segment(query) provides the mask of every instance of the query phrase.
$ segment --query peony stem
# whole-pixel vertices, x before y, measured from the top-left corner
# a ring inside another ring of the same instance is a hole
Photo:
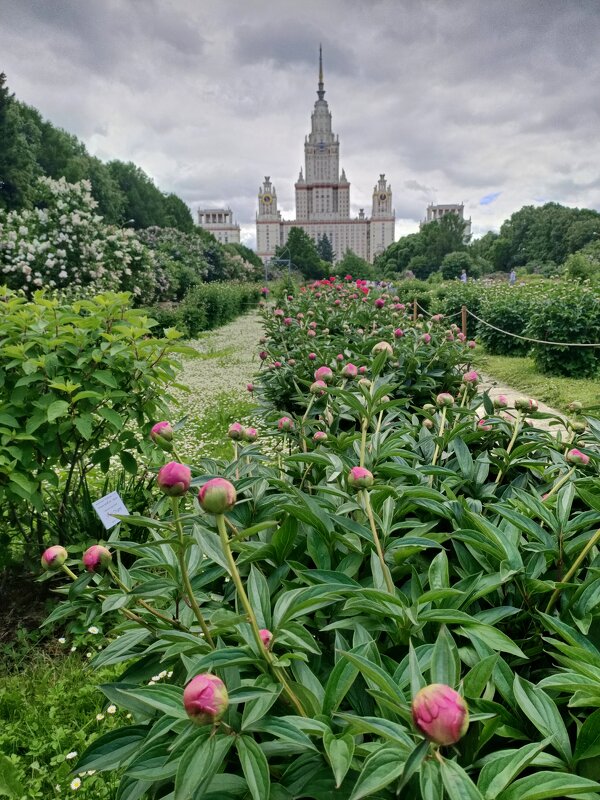
[[[361,439],[360,456],[359,465],[363,468],[365,464],[366,446],[366,442],[369,423],[369,418],[365,415],[362,420],[361,429]]]
[[[136,598],[133,600],[139,605],[140,605],[156,617],[161,620],[181,630],[189,630],[177,620],[164,615],[141,598]],[[112,568],[109,568],[110,575],[122,591],[131,596],[131,591],[121,580]]]
[[[213,648],[215,647],[214,643],[207,625],[194,595],[186,564],[184,534],[179,514],[179,497],[172,497],[172,504],[175,526],[179,540],[179,546],[177,549],[177,554],[183,583],[185,591],[192,609],[208,644]]]
[[[66,574],[71,578],[74,580],[77,580],[77,576],[66,564],[62,564],[61,567]]]
[[[522,411],[518,409],[514,424],[514,429],[512,437],[507,448],[507,456],[510,454],[515,443],[519,432],[522,419]],[[504,471],[503,469],[500,469],[495,481],[495,484],[498,485],[502,479]]]
[[[561,591],[569,581],[575,573],[586,556],[593,546],[600,542],[600,529],[598,529],[585,546],[567,573],[561,580],[551,596],[545,611],[548,615],[555,603]]]
[[[446,416],[447,407],[443,406],[441,410],[441,414],[437,437],[440,438],[444,435]],[[437,442],[435,447],[433,456],[431,466],[435,466],[439,457],[441,454],[441,450],[439,442]],[[429,479],[429,485],[432,486],[434,477],[432,473]]]
[[[572,467],[566,474],[555,483],[547,494],[545,500],[557,492],[569,479],[575,471],[575,467]]]
[[[306,717],[307,715],[300,701],[289,684],[283,670],[275,666],[273,656],[263,643],[255,615],[247,595],[232,552],[225,525],[225,519],[223,514],[216,514],[216,520],[222,549],[228,564],[230,574],[234,584],[240,601],[245,611],[258,651],[264,655],[273,673],[281,684],[287,697],[296,708],[300,715]]]
[[[395,587],[388,567],[385,561],[384,554],[378,534],[373,512],[368,491],[364,489],[360,491],[363,498],[365,509],[369,522],[374,542],[384,578],[388,590],[390,594],[395,595]]]

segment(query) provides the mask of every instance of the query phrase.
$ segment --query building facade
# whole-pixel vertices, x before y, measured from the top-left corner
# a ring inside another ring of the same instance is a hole
[[[470,240],[471,234],[471,218],[465,221],[464,214],[464,204],[439,204],[435,205],[431,204],[426,208],[426,219],[422,221],[421,226],[440,219],[448,213],[453,213],[466,223],[464,236],[466,241]]]
[[[370,262],[394,241],[395,225],[395,213],[392,207],[392,190],[382,173],[373,190],[371,216],[366,216],[363,208],[355,218],[350,213],[350,184],[343,169],[339,165],[340,139],[332,130],[332,116],[326,100],[323,80],[322,55],[320,51],[317,98],[311,118],[311,131],[305,138],[304,148],[305,164],[295,184],[295,204],[296,220],[285,220],[278,209],[276,189],[267,175],[258,193],[258,210],[256,218],[258,255],[267,263],[274,255],[277,247],[285,245],[291,228],[300,227],[316,242],[325,234],[328,238],[335,254],[335,261],[339,261],[348,250]]]
[[[240,243],[240,226],[233,219],[233,215],[230,208],[212,208],[210,209],[199,209],[197,212],[199,226],[213,234],[218,241],[222,244],[235,243]]]

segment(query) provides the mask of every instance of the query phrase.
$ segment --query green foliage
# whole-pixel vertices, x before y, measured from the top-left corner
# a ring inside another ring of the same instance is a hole
[[[100,628],[121,607],[121,619],[108,646],[93,658],[93,669],[116,667],[120,674],[100,687],[107,699],[132,719],[91,743],[74,769],[120,775],[119,795],[184,798],[265,797],[361,800],[485,798],[507,800],[577,796],[596,798],[600,789],[594,770],[600,732],[598,680],[598,585],[600,420],[588,414],[588,428],[568,443],[589,454],[590,466],[569,464],[564,440],[526,424],[518,411],[496,417],[487,397],[470,388],[445,409],[423,408],[441,389],[457,391],[470,350],[447,337],[443,320],[412,322],[395,301],[378,304],[349,288],[338,291],[323,285],[287,301],[286,314],[298,324],[286,325],[279,315],[265,314],[269,368],[256,383],[270,446],[238,444],[233,461],[200,460],[193,465],[193,492],[217,474],[234,483],[238,499],[223,518],[204,513],[191,495],[172,502],[157,495],[153,516],[130,517],[110,539],[119,575],[94,576],[52,613],[52,620],[86,617]],[[418,689],[429,683],[443,683],[462,693],[471,713],[468,732],[452,747],[434,748],[412,723],[411,702]],[[194,725],[184,712],[183,686],[204,671],[218,675],[228,688],[230,704],[219,724]],[[293,396],[276,393],[280,362],[295,359]],[[359,463],[374,473],[370,490],[351,490],[347,474]],[[323,395],[309,393],[314,367],[328,365],[334,374]],[[338,354],[365,368],[370,385],[342,377]],[[275,421],[283,413],[294,417],[293,429],[283,433]],[[372,352],[378,341],[390,342],[392,354]],[[264,646],[259,627],[274,634],[269,650]],[[314,445],[314,431],[327,431],[326,443]],[[476,425],[480,411],[485,412],[490,431]],[[320,353],[316,364],[306,357],[309,346]],[[403,325],[404,337],[392,338],[396,325]],[[316,322],[315,336],[308,336],[308,320]]]
[[[510,287],[506,285],[501,285],[487,290],[480,301],[478,315],[491,324],[508,332],[523,336],[527,328],[531,313],[537,302],[535,294],[530,287]],[[477,330],[478,337],[485,346],[487,351],[494,355],[527,355],[531,345],[527,342],[504,334],[480,323]]]
[[[469,277],[475,277],[478,273],[475,263],[468,252],[463,251],[451,252],[444,256],[441,265],[441,274],[445,280],[450,280],[459,278],[464,269]]]
[[[195,337],[199,332],[223,325],[256,305],[260,298],[260,288],[256,285],[250,284],[216,283],[195,285],[189,292],[180,307],[180,314],[188,336]]]
[[[316,248],[321,260],[331,264],[334,262],[335,256],[332,245],[327,235],[328,234],[323,234],[317,242]]]
[[[225,251],[240,256],[243,260],[256,267],[257,273],[257,278],[264,273],[264,266],[262,261],[255,251],[254,251],[240,243],[231,243],[223,246]]]
[[[443,313],[447,322],[454,322],[460,326],[462,306],[466,305],[468,310],[481,317],[482,287],[476,283],[470,282],[465,284],[459,281],[455,281],[441,285],[435,291],[435,296],[431,304],[432,313]],[[467,336],[472,339],[476,334],[478,322],[472,317],[467,314]]]
[[[596,344],[600,341],[600,305],[597,287],[584,284],[566,284],[557,283],[552,288],[546,287],[542,297],[532,310],[526,332],[532,338],[553,342],[578,342]],[[576,347],[540,345],[533,345],[532,354],[538,369],[544,373],[584,378],[597,375],[600,367],[600,347]]]
[[[374,277],[374,270],[373,265],[360,257],[351,250],[347,250],[344,255],[336,265],[336,270],[339,275],[343,276],[347,274],[351,275],[353,278],[370,279]]]
[[[3,524],[19,533],[30,557],[36,557],[50,534],[62,543],[85,540],[88,534],[76,514],[71,525],[72,511],[89,493],[89,480],[94,469],[107,473],[116,462],[131,474],[137,473],[149,424],[165,414],[168,388],[175,378],[177,364],[172,357],[180,349],[174,334],[165,339],[152,339],[152,324],[143,311],[130,309],[128,294],[106,294],[68,304],[36,292],[31,302],[4,288],[0,310],[0,434],[0,490]]]
[[[322,278],[327,275],[326,269],[321,260],[314,242],[310,236],[301,228],[291,227],[286,244],[276,248],[276,259],[291,260],[291,268],[299,271],[304,277],[309,279]]]

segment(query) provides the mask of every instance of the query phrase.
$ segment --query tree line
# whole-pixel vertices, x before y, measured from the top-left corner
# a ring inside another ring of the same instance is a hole
[[[4,72],[0,75],[0,208],[7,211],[31,208],[34,203],[36,180],[41,176],[58,179],[64,176],[69,183],[75,183],[83,179],[90,181],[98,212],[108,224],[127,224],[139,229],[152,226],[169,227],[190,233],[195,227],[189,207],[175,194],[161,192],[147,174],[137,165],[116,160],[105,163],[88,153],[84,144],[75,136],[53,125],[42,117],[36,109],[21,102],[9,91]]]

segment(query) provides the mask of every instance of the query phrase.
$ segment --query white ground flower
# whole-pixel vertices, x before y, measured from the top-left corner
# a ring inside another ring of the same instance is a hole
[[[105,717],[106,716],[102,713],[98,713],[96,716],[96,721],[102,721]]]
[[[66,760],[71,760],[77,757],[77,752],[75,751],[71,751],[65,756]]]
[[[58,640],[58,641],[60,644],[64,644],[66,643],[66,639],[64,637],[60,637]]]
[[[88,633],[95,635],[99,633],[99,629],[95,626],[92,626],[88,628]]]
[[[117,710],[117,707],[113,704],[112,704],[108,706],[107,710],[106,710],[108,714],[115,714]]]
[[[70,784],[70,788],[73,790],[77,790],[80,788],[81,784],[81,780],[78,776],[72,780]]]

